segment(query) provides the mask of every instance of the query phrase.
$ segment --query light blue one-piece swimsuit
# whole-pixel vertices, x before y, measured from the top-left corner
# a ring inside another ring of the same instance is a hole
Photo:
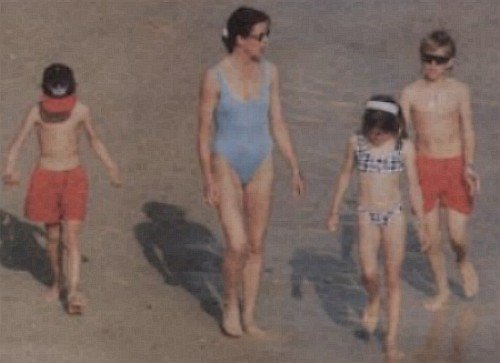
[[[270,81],[268,65],[263,62],[260,93],[258,98],[245,101],[237,98],[230,90],[228,84],[219,66],[216,71],[220,86],[220,98],[215,111],[215,120],[216,130],[212,149],[214,153],[223,157],[237,173],[243,186],[248,183],[258,168],[272,149],[272,140],[269,129],[269,91]]]

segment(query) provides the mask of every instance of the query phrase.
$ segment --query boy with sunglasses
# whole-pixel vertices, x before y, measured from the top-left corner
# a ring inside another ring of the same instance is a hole
[[[402,93],[401,104],[405,119],[410,121],[415,131],[415,143],[417,151],[417,166],[424,202],[424,221],[430,241],[429,247],[424,251],[428,257],[437,287],[437,294],[423,305],[429,310],[435,311],[441,308],[448,300],[450,293],[446,273],[444,256],[440,239],[440,204],[446,208],[448,231],[452,247],[456,255],[465,297],[473,297],[478,291],[478,277],[469,257],[466,227],[472,208],[473,197],[479,192],[480,185],[478,176],[473,167],[475,148],[475,136],[472,124],[469,89],[465,84],[449,76],[449,71],[453,66],[456,49],[454,41],[446,31],[438,30],[432,32],[421,41],[420,50],[423,77],[407,86]]]

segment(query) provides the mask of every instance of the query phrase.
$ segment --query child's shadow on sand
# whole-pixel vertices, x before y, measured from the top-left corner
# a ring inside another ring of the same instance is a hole
[[[302,285],[305,279],[312,284],[324,310],[335,323],[345,327],[354,329],[353,333],[358,337],[359,326],[359,316],[366,300],[366,296],[359,282],[359,277],[352,254],[352,246],[356,235],[354,224],[349,223],[343,223],[339,241],[341,245],[341,255],[317,253],[314,249],[296,249],[290,264],[293,270],[291,278],[292,286],[291,296],[297,299],[302,299]],[[345,218],[352,219],[349,215]]]
[[[186,220],[184,210],[174,205],[157,202],[146,202],[142,209],[149,221],[141,223],[135,226],[134,230],[136,238],[142,248],[144,255],[148,261],[162,276],[168,285],[180,285],[200,301],[201,308],[219,322],[222,316],[219,302],[222,289],[222,283],[220,274],[222,261],[220,248],[216,242],[215,238],[207,228],[200,224]]]
[[[51,282],[51,277],[50,262],[45,250],[38,241],[44,238],[45,232],[41,228],[22,221],[13,215],[3,210],[0,210],[0,261],[1,265],[7,268],[17,270],[28,271],[36,280],[45,285],[49,286]]]

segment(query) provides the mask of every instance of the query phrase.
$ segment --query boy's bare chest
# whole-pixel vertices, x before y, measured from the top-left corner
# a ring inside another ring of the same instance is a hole
[[[412,111],[419,113],[428,113],[438,115],[454,115],[459,111],[460,103],[459,97],[457,92],[453,90],[422,90],[415,93],[414,97],[411,103]]]

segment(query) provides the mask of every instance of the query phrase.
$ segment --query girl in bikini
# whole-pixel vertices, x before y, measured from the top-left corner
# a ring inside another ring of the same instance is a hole
[[[263,58],[270,32],[270,19],[268,15],[255,9],[242,7],[232,13],[223,32],[223,41],[229,54],[217,65],[205,72],[200,89],[198,147],[204,190],[204,200],[217,209],[226,240],[223,267],[224,286],[222,328],[223,332],[234,337],[240,337],[244,332],[254,335],[264,334],[254,321],[254,310],[263,262],[263,241],[269,215],[273,174],[271,130],[282,153],[291,166],[293,194],[298,197],[303,191],[303,184],[287,128],[282,116],[277,68]],[[242,283],[242,311],[240,312],[238,290]]]
[[[400,187],[400,174],[405,169],[408,178],[410,202],[419,223],[423,216],[422,198],[416,171],[414,145],[407,139],[400,107],[390,96],[374,96],[367,103],[360,132],[351,136],[347,144],[344,162],[334,190],[334,196],[330,213],[326,225],[331,232],[339,229],[339,214],[342,201],[349,184],[353,169],[357,168],[359,172],[358,202],[359,256],[363,284],[368,294],[368,302],[362,314],[362,323],[366,330],[371,333],[375,330],[378,323],[381,297],[380,295],[378,269],[378,253],[381,244],[385,262],[384,267],[388,292],[387,306],[388,322],[388,329],[385,340],[386,352],[389,356],[397,356],[396,334],[399,317],[401,297],[400,286],[400,271],[404,256],[406,229],[406,220],[402,207]],[[427,242],[420,224],[418,230],[422,248],[427,248]]]

